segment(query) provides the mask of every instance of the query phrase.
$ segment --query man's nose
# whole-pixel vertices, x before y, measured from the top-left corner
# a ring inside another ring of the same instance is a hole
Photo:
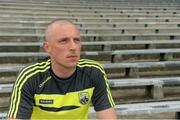
[[[74,40],[72,39],[71,41],[70,39],[70,43],[69,48],[72,50],[76,49],[76,44]]]

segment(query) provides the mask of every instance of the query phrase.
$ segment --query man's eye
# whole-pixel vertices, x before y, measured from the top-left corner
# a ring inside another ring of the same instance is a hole
[[[63,39],[58,42],[62,43],[65,43],[69,40],[65,39]]]
[[[80,39],[74,39],[75,42],[80,42]]]

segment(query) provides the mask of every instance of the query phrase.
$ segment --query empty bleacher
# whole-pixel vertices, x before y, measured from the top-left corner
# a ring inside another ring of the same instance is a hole
[[[116,103],[116,109],[118,114],[118,118],[152,118],[171,119],[175,117],[174,113],[180,110],[180,61],[180,1],[178,0],[92,0],[91,1],[85,0],[12,0],[0,0],[0,85],[0,118],[4,118],[8,108],[9,99],[11,92],[12,86],[18,72],[26,65],[37,59],[49,55],[43,51],[42,46],[44,35],[44,31],[47,25],[51,20],[58,19],[70,19],[79,27],[82,39],[82,48],[81,57],[97,60],[103,65],[107,73],[109,80],[109,84],[111,88],[114,99]],[[94,111],[90,109],[90,118],[94,118]]]

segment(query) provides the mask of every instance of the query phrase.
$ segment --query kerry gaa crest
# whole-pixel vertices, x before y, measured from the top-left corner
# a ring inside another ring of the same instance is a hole
[[[79,94],[79,99],[81,104],[83,105],[87,104],[89,100],[89,96],[88,92],[82,92],[80,93]]]

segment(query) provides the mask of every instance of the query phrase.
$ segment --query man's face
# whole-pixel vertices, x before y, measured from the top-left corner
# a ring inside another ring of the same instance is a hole
[[[63,67],[69,68],[76,67],[76,65],[78,61],[80,58],[81,45],[80,34],[79,30],[73,25],[69,24],[64,24],[66,25],[57,25],[53,27],[52,33],[50,39],[45,42],[44,45],[46,50],[50,55],[52,62],[52,64],[57,65],[59,65]]]

